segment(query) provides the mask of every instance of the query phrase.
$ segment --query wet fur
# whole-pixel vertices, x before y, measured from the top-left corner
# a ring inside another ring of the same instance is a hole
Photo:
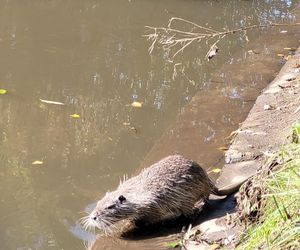
[[[122,182],[115,191],[107,193],[102,199],[98,201],[96,208],[87,216],[82,219],[85,228],[96,227],[109,234],[117,231],[122,231],[124,227],[123,221],[136,225],[152,224],[182,216],[188,217],[194,214],[196,204],[205,203],[211,193],[217,194],[218,191],[204,170],[195,162],[180,155],[173,155],[167,157],[145,169],[138,175]]]

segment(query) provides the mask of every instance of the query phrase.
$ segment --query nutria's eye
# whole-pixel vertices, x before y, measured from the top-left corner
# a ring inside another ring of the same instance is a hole
[[[113,209],[117,206],[114,204],[109,206],[108,205],[107,209]]]
[[[120,196],[118,197],[120,198],[118,198],[121,203],[121,205],[123,201],[126,201],[126,198],[122,195]]]

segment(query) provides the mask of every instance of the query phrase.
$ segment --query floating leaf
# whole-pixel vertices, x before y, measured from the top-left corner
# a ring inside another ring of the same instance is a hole
[[[75,113],[76,114],[69,115],[73,118],[80,118],[80,115]]]
[[[219,50],[217,46],[215,45],[213,45],[208,52],[206,56],[206,57],[208,61],[212,59],[217,54]]]
[[[220,173],[221,171],[221,169],[220,168],[216,168],[214,169],[210,172],[216,173]]]
[[[228,147],[224,146],[222,146],[218,148],[218,150],[223,151],[227,151],[228,149]]]
[[[62,105],[64,105],[64,103],[60,102],[47,100],[41,99],[39,99],[41,102],[49,104]]]
[[[7,90],[5,89],[0,89],[0,94],[6,94],[7,92]]]
[[[288,50],[289,51],[294,52],[298,49],[295,47],[288,47],[284,48],[284,50]]]
[[[131,103],[131,106],[137,108],[141,108],[143,103],[141,102],[133,101],[135,102]]]
[[[43,163],[43,161],[37,160],[33,162],[32,161],[32,165],[42,165]]]

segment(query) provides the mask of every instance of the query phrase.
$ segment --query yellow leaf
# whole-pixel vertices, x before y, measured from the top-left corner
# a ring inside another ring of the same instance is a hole
[[[0,89],[0,94],[6,94],[7,92],[7,90],[5,89]]]
[[[133,107],[137,108],[141,108],[143,103],[141,102],[134,101],[131,105]]]
[[[228,147],[224,146],[222,146],[218,148],[218,150],[223,151],[227,151],[228,149]]]
[[[124,127],[125,126],[129,126],[131,124],[128,122],[123,122]]]
[[[32,161],[32,165],[42,165],[43,163],[43,161],[37,160],[33,162]]]
[[[216,173],[220,173],[221,171],[221,169],[217,168],[214,169],[210,172]]]
[[[284,54],[277,54],[278,57],[284,57]]]
[[[72,118],[80,118],[80,115],[78,114],[74,114],[70,115]]]
[[[287,55],[289,56],[285,56],[287,57],[284,59],[289,60],[293,57],[291,55]]]

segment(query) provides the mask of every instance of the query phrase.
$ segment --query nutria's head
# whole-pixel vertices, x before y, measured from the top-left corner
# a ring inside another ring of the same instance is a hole
[[[135,213],[135,205],[127,199],[125,195],[123,195],[118,192],[109,192],[100,200],[99,200],[94,210],[87,216],[82,218],[82,223],[85,229],[96,228],[96,227],[108,234],[114,233],[116,230],[117,232],[119,227],[115,226],[119,222],[132,219],[132,218]]]

